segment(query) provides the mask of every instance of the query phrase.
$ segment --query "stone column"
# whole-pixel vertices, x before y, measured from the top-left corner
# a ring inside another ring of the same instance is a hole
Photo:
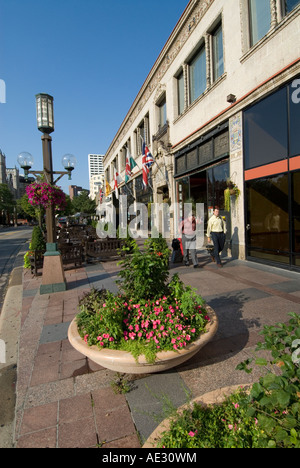
[[[246,255],[245,248],[245,238],[244,197],[243,174],[244,170],[243,159],[243,146],[242,123],[242,112],[240,112],[229,119],[230,157],[230,179],[236,184],[240,191],[240,196],[236,199],[233,195],[231,198],[231,248],[233,258],[245,259]]]

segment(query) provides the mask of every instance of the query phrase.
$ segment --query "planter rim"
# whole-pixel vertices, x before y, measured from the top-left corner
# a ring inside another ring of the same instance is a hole
[[[116,350],[105,348],[100,350],[97,345],[90,346],[83,340],[79,334],[75,317],[71,323],[68,330],[68,338],[72,346],[78,351],[98,364],[101,359],[101,365],[109,369],[114,370],[118,367],[124,372],[128,372],[127,368],[131,368],[130,373],[144,373],[155,372],[176,366],[188,359],[198,352],[198,350],[211,340],[217,331],[218,327],[218,319],[216,313],[210,306],[206,305],[205,308],[210,319],[205,328],[206,331],[199,336],[195,341],[177,351],[162,351],[158,352],[154,363],[147,362],[144,355],[140,355],[137,360],[130,352],[121,350]],[[171,364],[174,360],[178,361],[178,364]]]
[[[239,388],[246,388],[251,386],[253,384],[239,384],[230,386],[222,387],[199,396],[191,400],[190,402],[183,405],[178,408],[177,411],[179,414],[189,407],[193,405],[194,403],[203,404],[204,406],[212,404],[219,404],[223,402],[225,398],[235,392]],[[171,418],[166,418],[161,422],[148,438],[142,447],[143,448],[155,448],[156,443],[164,432],[170,428]]]

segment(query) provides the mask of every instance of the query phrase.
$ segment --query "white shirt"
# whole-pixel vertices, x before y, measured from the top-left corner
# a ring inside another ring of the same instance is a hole
[[[212,232],[222,232],[226,233],[226,224],[221,216],[216,217],[215,215],[211,215],[213,216],[209,219],[207,227],[207,237],[210,238],[211,231]]]

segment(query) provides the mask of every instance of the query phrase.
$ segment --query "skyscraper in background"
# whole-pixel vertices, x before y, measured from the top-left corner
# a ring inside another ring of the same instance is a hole
[[[95,199],[99,192],[99,188],[104,182],[104,170],[103,161],[104,155],[96,154],[88,154],[89,173],[90,195],[90,199]]]

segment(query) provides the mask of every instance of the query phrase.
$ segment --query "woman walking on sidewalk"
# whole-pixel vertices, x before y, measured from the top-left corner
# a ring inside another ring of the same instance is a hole
[[[186,266],[189,266],[189,252],[190,252],[194,268],[198,268],[198,263],[196,247],[196,225],[197,221],[194,215],[190,212],[186,218],[182,221],[179,229],[182,234],[182,239],[183,253],[184,255],[183,260]]]
[[[219,207],[215,207],[212,217],[208,220],[207,233],[208,242],[213,241],[214,247],[214,257],[218,267],[222,267],[221,259],[220,258],[220,254],[224,248],[226,235],[226,224],[222,217],[220,216],[219,211]]]

